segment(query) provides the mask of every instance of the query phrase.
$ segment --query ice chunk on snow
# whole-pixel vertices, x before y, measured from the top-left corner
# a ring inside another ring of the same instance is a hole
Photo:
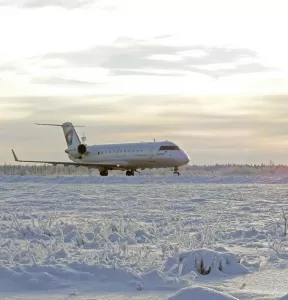
[[[222,293],[212,289],[204,287],[187,287],[189,288],[184,288],[180,290],[176,293],[167,299],[170,300],[205,300],[233,300],[237,300],[238,299],[230,295]]]

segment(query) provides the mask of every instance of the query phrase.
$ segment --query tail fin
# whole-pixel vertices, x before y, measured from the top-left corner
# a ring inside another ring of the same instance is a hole
[[[68,149],[70,146],[74,146],[76,147],[81,144],[80,140],[75,130],[73,124],[69,122],[66,122],[62,124],[62,127],[66,141]]]
[[[37,125],[56,126],[62,127],[65,138],[67,145],[68,148],[72,146],[74,146],[76,147],[81,144],[80,140],[78,136],[72,123],[68,122],[66,122],[62,124],[44,124],[36,123]],[[74,126],[77,127],[85,127],[83,126]]]

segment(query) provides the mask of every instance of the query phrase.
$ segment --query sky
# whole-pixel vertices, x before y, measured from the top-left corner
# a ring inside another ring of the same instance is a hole
[[[78,130],[79,135],[86,134],[88,144],[127,142],[171,140],[187,151],[193,164],[238,163],[279,163],[288,164],[288,85],[287,0],[200,0],[40,0],[0,0],[0,139],[0,163],[12,162],[11,147],[15,150],[20,159],[51,160],[67,161],[65,140],[60,128],[35,126],[35,122],[61,123],[69,121],[76,125],[86,125]]]

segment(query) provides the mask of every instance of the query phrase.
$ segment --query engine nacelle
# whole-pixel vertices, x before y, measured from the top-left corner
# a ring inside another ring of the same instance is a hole
[[[84,144],[80,144],[77,149],[79,154],[84,155],[87,151],[87,146]]]
[[[83,156],[87,151],[87,146],[85,144],[81,144],[75,149],[66,149],[65,152],[75,158],[78,158],[80,155],[80,159],[82,154]]]

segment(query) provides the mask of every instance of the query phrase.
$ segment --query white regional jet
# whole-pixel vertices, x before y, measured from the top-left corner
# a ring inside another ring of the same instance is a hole
[[[189,156],[175,144],[169,141],[155,142],[126,143],[114,144],[93,145],[89,146],[85,144],[81,143],[72,123],[66,122],[61,125],[55,124],[43,124],[35,123],[39,125],[57,126],[62,127],[65,137],[67,145],[67,149],[65,151],[72,162],[38,161],[19,160],[12,148],[12,151],[15,161],[22,162],[40,163],[51,164],[55,166],[59,164],[61,165],[68,166],[72,165],[77,167],[82,166],[90,168],[95,168],[99,170],[101,176],[107,176],[109,170],[121,170],[126,171],[126,176],[133,176],[137,169],[168,168],[174,167],[174,174],[180,175],[179,170],[179,166],[187,164],[190,160]]]

